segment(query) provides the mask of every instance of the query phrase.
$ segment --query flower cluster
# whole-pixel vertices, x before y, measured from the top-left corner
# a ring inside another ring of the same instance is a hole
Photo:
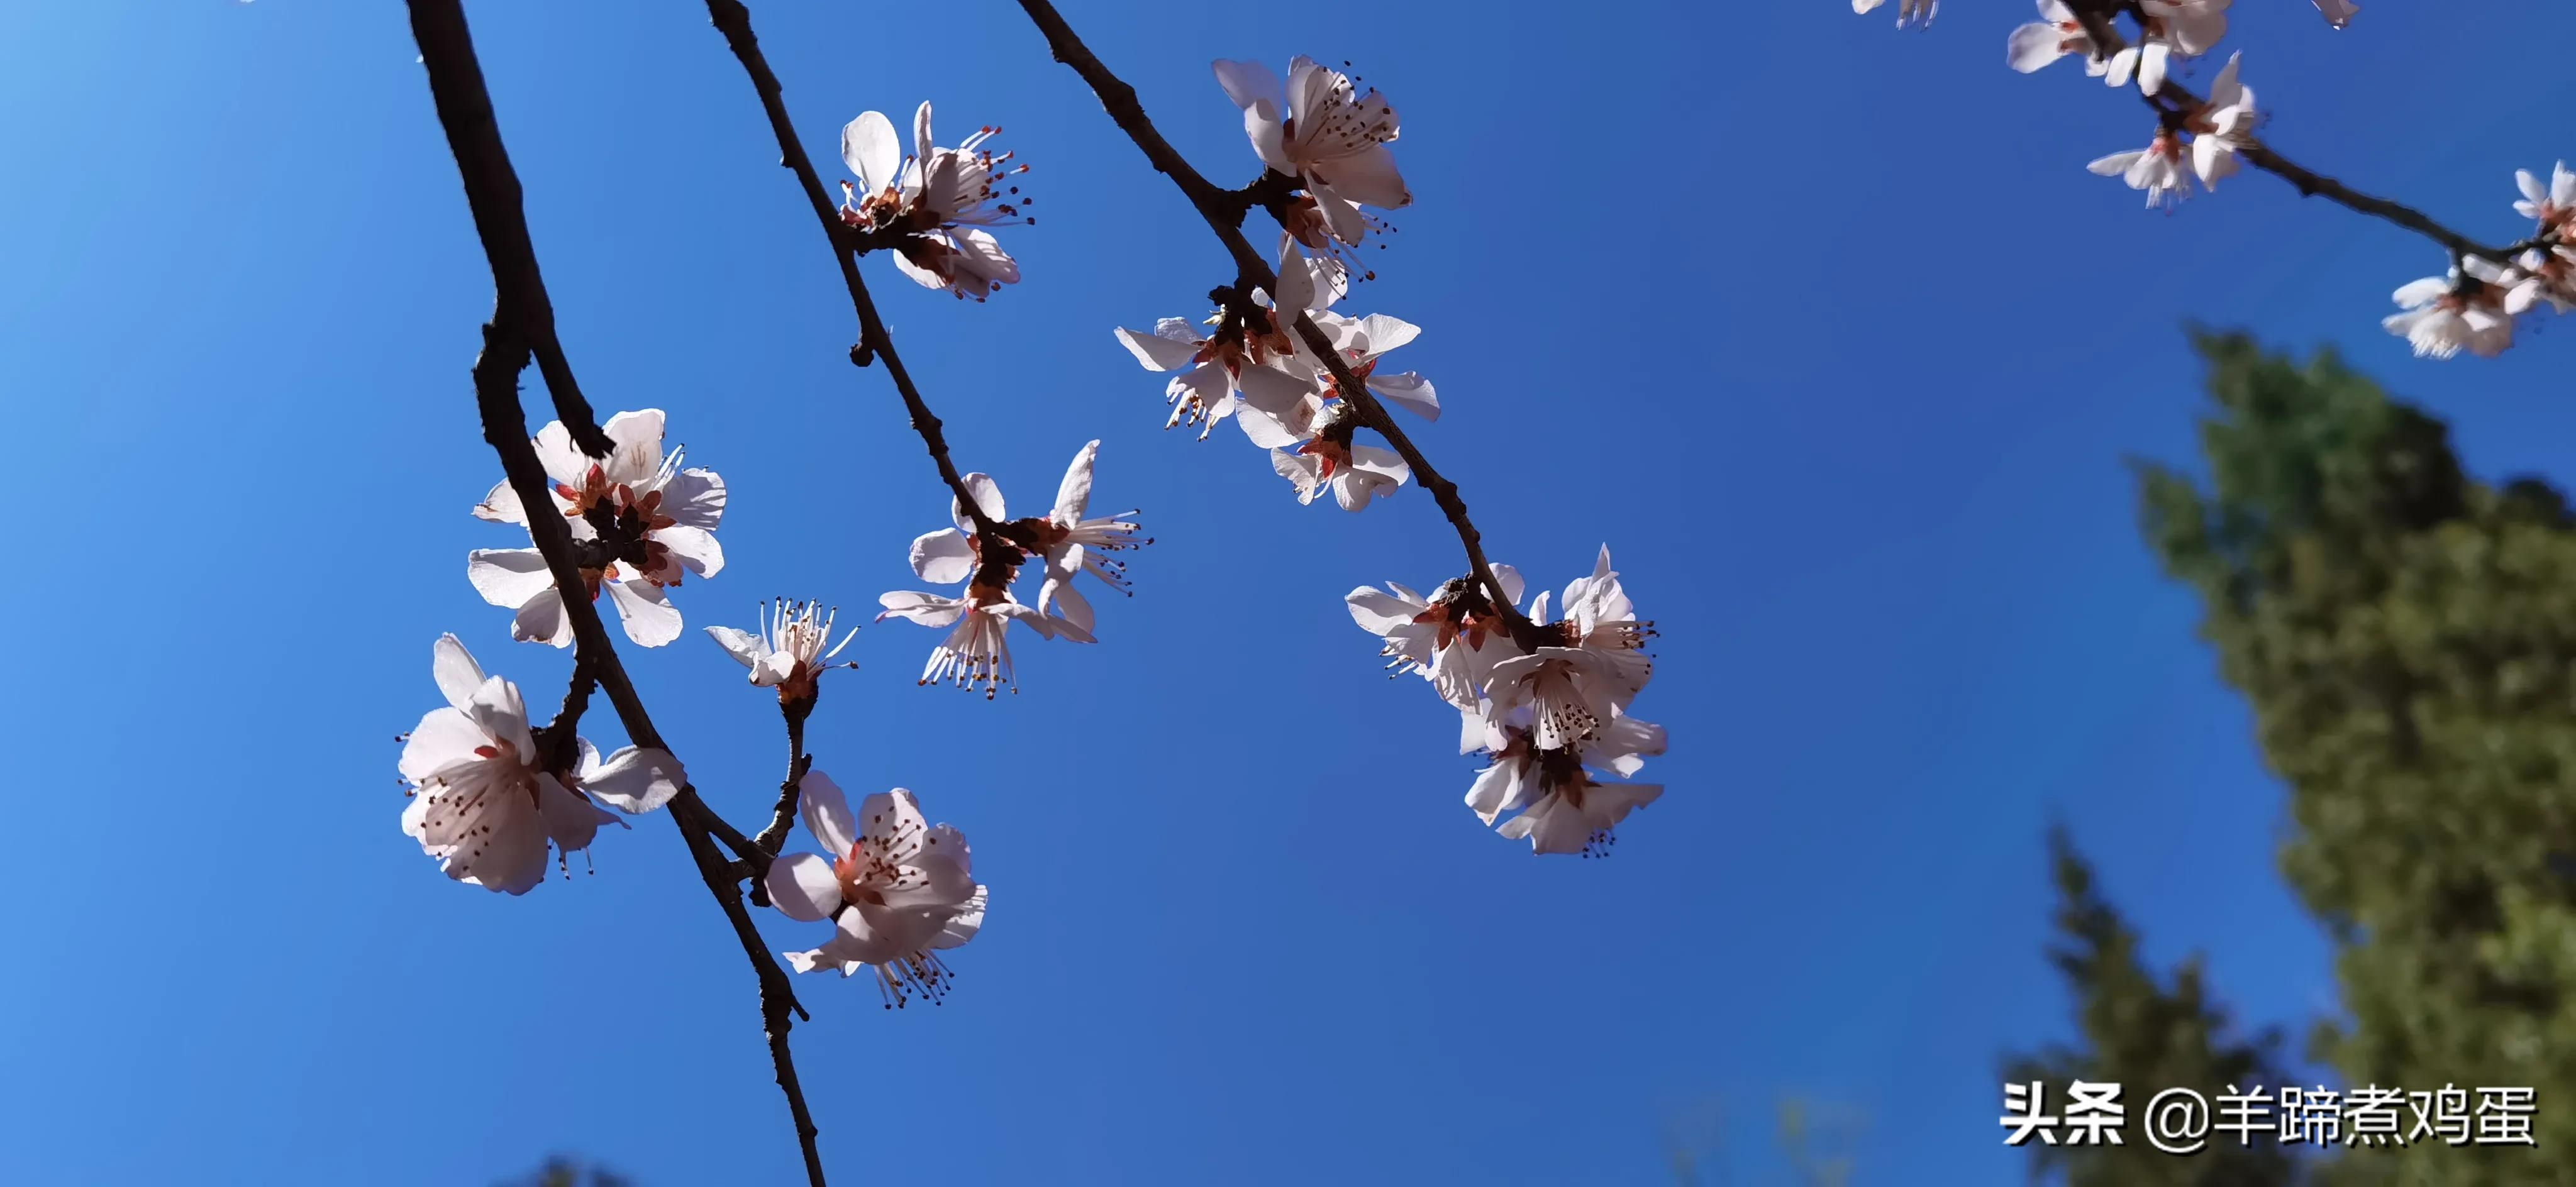
[[[1529,840],[1535,853],[1605,854],[1613,842],[1613,830],[1632,810],[1659,797],[1662,785],[1621,782],[1666,748],[1665,730],[1627,715],[1628,707],[1652,676],[1652,661],[1641,649],[1654,634],[1651,622],[1638,619],[1603,546],[1592,574],[1565,586],[1560,620],[1548,622],[1548,592],[1540,591],[1523,614],[1517,612],[1524,582],[1511,566],[1493,565],[1491,578],[1508,603],[1497,607],[1481,581],[1453,578],[1427,598],[1400,584],[1354,589],[1345,599],[1357,625],[1381,637],[1390,670],[1420,674],[1461,716],[1461,752],[1484,752],[1489,762],[1467,791],[1466,804],[1489,826],[1505,813],[1517,813],[1498,827],[1504,837]]]
[[[2240,81],[2241,54],[2231,55],[2202,98],[2170,82],[2172,63],[2208,53],[2225,34],[2231,0],[2140,0],[2121,9],[2134,24],[2137,40],[2105,51],[2095,35],[2111,27],[2104,16],[2088,26],[2064,0],[2036,0],[2041,19],[2012,30],[2007,39],[2007,65],[2029,73],[2071,54],[2082,54],[2089,72],[2116,87],[2135,82],[2155,110],[2158,125],[2146,148],[2099,157],[2087,167],[2144,192],[2149,208],[2169,208],[2187,196],[2192,178],[2206,191],[2239,169],[2241,158],[2261,147],[2252,135],[2261,118],[2252,89]],[[2490,358],[2512,345],[2516,318],[2541,310],[2564,313],[2576,305],[2576,178],[2561,163],[2546,184],[2527,170],[2516,173],[2522,197],[2514,209],[2537,226],[2528,237],[2502,251],[2476,247],[2447,232],[2434,234],[2453,257],[2445,274],[2412,281],[2394,292],[2400,312],[2383,317],[2384,329],[2407,340],[2418,357],[2448,359],[2463,351]],[[2385,214],[2390,204],[2362,200],[2328,181],[2267,156],[2255,158],[2262,166],[2290,177],[2306,192],[2332,189],[2357,208]],[[2332,27],[2341,29],[2359,10],[2350,0],[2314,0]],[[1870,0],[1855,0],[1856,11],[1877,6]],[[2420,215],[2408,227],[2425,230]]]
[[[799,973],[835,971],[847,976],[865,968],[873,969],[889,1009],[904,1005],[914,993],[938,1003],[955,977],[937,954],[973,939],[983,920],[989,893],[972,878],[969,848],[960,832],[947,824],[928,825],[912,792],[899,788],[865,797],[854,814],[842,790],[820,771],[808,771],[799,782],[802,821],[823,852],[785,855],[771,863],[764,885],[774,907],[798,922],[833,922],[835,933],[817,949],[784,954]]]
[[[926,101],[916,111],[912,151],[906,155],[890,120],[879,111],[865,111],[842,129],[842,160],[860,183],[843,182],[842,223],[856,230],[891,237],[897,268],[922,285],[979,301],[1020,278],[1016,263],[985,227],[1034,224],[1024,209],[1033,203],[1009,180],[1029,171],[1026,164],[1014,164],[1015,154],[986,147],[1000,128],[983,126],[955,148],[937,148],[932,141],[932,105]]]
[[[951,631],[934,649],[918,682],[982,688],[989,700],[1001,686],[1014,684],[1006,629],[1015,620],[1045,637],[1084,643],[1095,642],[1093,609],[1072,583],[1083,572],[1124,593],[1128,587],[1123,562],[1110,554],[1152,543],[1138,537],[1134,509],[1103,517],[1087,517],[1098,440],[1079,450],[1060,485],[1054,505],[1047,515],[1010,519],[999,486],[984,473],[970,473],[962,480],[976,502],[972,511],[961,501],[952,499],[953,528],[929,532],[913,541],[909,555],[916,576],[934,584],[964,584],[960,597],[912,591],[882,594],[879,618],[899,617]],[[1019,602],[1010,589],[1030,558],[1042,558],[1043,579],[1035,605]]]
[[[1375,222],[1358,207],[1403,208],[1412,201],[1387,145],[1398,138],[1401,123],[1388,101],[1374,89],[1360,95],[1355,79],[1300,55],[1292,58],[1286,83],[1260,62],[1220,60],[1212,64],[1218,83],[1242,111],[1245,131],[1257,155],[1271,172],[1291,180],[1303,190],[1281,213],[1282,227],[1308,249],[1337,258],[1360,244]]]
[[[724,556],[713,534],[726,507],[723,479],[706,469],[681,469],[682,451],[663,452],[664,415],[658,408],[616,414],[603,428],[615,449],[598,462],[581,454],[562,422],[549,422],[532,441],[551,483],[552,511],[569,522],[588,599],[607,591],[631,640],[645,647],[663,646],[679,636],[683,620],[665,592],[689,575],[712,576],[723,567]],[[533,548],[474,550],[468,557],[468,579],[489,603],[516,611],[511,637],[565,648],[573,642],[572,622],[543,556]],[[529,511],[505,479],[470,511],[483,520],[529,526]]]
[[[433,647],[433,679],[449,705],[428,712],[407,736],[398,766],[410,799],[401,818],[403,830],[454,880],[509,894],[524,894],[544,878],[550,844],[562,863],[575,850],[587,850],[601,824],[624,822],[599,807],[601,803],[633,815],[660,809],[686,784],[686,775],[674,756],[655,748],[626,747],[603,759],[587,740],[551,737],[552,730],[531,730],[519,688],[502,677],[487,675],[455,635],[445,635]]]
[[[2494,357],[2512,344],[2515,318],[2542,310],[2562,314],[2576,308],[2576,176],[2560,161],[2545,185],[2530,171],[2517,171],[2516,179],[2522,196],[2513,209],[2537,225],[2509,263],[2462,253],[2444,276],[2423,278],[2398,288],[2392,297],[2402,310],[2383,319],[2386,330],[2406,339],[2419,357],[2448,359],[2463,350],[2480,357]]]
[[[1275,471],[1288,481],[1303,505],[1329,491],[1344,510],[1357,511],[1408,481],[1410,469],[1392,450],[1355,441],[1362,414],[1341,392],[1327,365],[1289,325],[1297,315],[1309,318],[1351,374],[1373,398],[1435,420],[1440,411],[1434,386],[1416,373],[1379,373],[1381,356],[1417,338],[1419,327],[1383,313],[1351,318],[1329,310],[1347,290],[1347,271],[1331,257],[1304,257],[1292,235],[1282,234],[1275,293],[1226,291],[1227,303],[1207,320],[1214,333],[1202,338],[1184,318],[1162,318],[1151,333],[1120,328],[1114,334],[1147,370],[1170,373],[1165,395],[1173,410],[1166,427],[1187,421],[1209,426],[1232,415],[1252,444],[1267,451]]]

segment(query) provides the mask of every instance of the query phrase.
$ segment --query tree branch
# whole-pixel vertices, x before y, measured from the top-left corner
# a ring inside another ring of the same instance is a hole
[[[809,698],[782,703],[790,756],[786,777],[781,784],[771,823],[750,843],[765,852],[775,855],[791,826],[799,805],[801,780],[810,768],[811,758],[803,750],[804,727],[814,702]],[[755,885],[752,895],[756,901],[765,897],[765,888]]]
[[[849,352],[853,363],[864,367],[872,357],[882,359],[908,411],[911,427],[920,435],[941,477],[982,535],[998,527],[969,493],[950,455],[940,420],[932,414],[901,361],[857,267],[858,244],[853,243],[807,153],[801,145],[783,101],[783,88],[759,47],[746,6],[736,0],[706,0],[710,18],[752,80],[780,148],[782,165],[794,171],[816,216],[831,241],[860,329],[860,342]]]
[[[1133,88],[1111,72],[1072,30],[1048,0],[1018,0],[1045,37],[1055,60],[1072,68],[1094,92],[1115,124],[1136,144],[1156,170],[1171,178],[1227,248],[1240,277],[1275,293],[1276,279],[1269,261],[1248,242],[1239,224],[1263,185],[1260,181],[1243,191],[1224,191],[1205,180],[1160,134],[1142,108]],[[1331,343],[1302,311],[1295,318],[1293,329],[1333,376],[1337,394],[1358,413],[1359,423],[1379,433],[1407,463],[1420,486],[1429,492],[1459,536],[1470,565],[1470,573],[1516,637],[1526,636],[1529,624],[1504,592],[1483,551],[1480,534],[1454,484],[1440,474],[1360,380],[1354,376]]]
[[[427,68],[436,109],[461,173],[495,279],[496,305],[472,373],[485,439],[496,450],[513,491],[529,509],[552,506],[549,482],[528,433],[517,381],[534,354],[544,368],[541,344],[553,342],[551,308],[519,207],[517,183],[500,138],[459,0],[408,0],[412,26]],[[786,973],[770,955],[740,898],[736,864],[725,860],[710,837],[721,832],[739,846],[741,837],[685,786],[668,808],[711,894],[727,917],[758,977],[763,1021],[779,1085],[788,1098],[812,1187],[824,1185],[812,1121],[795,1074],[787,1041],[792,1013],[803,1016]],[[637,696],[590,598],[564,596],[576,640],[576,690],[584,672],[607,694],[633,744],[669,750]],[[527,517],[530,533],[560,591],[584,589],[568,525],[561,517],[533,514]],[[554,392],[560,409],[566,396],[579,400],[568,384]]]

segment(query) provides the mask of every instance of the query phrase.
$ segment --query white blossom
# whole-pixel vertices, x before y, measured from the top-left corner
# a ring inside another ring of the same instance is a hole
[[[896,591],[881,595],[879,621],[897,616],[931,627],[951,627],[950,633],[934,648],[917,684],[952,683],[961,688],[981,687],[990,700],[1000,687],[1014,684],[1012,662],[1005,633],[1008,625],[1015,620],[1047,637],[1070,637],[1088,643],[1088,636],[1034,608],[1019,603],[1005,590],[971,584],[963,599],[913,591]]]
[[[1028,526],[1044,557],[1044,578],[1037,609],[1058,617],[1088,634],[1094,627],[1094,614],[1086,598],[1071,586],[1073,576],[1086,571],[1115,590],[1128,590],[1124,564],[1109,554],[1152,544],[1151,538],[1137,539],[1136,509],[1101,517],[1086,518],[1099,440],[1094,439],[1081,448],[1069,466],[1049,516]]]
[[[1652,662],[1641,649],[1653,626],[1638,619],[1616,576],[1606,545],[1600,550],[1593,575],[1570,582],[1563,594],[1564,620],[1548,624],[1545,591],[1535,598],[1528,618],[1556,641],[1495,665],[1487,693],[1488,715],[1498,719],[1526,705],[1532,711],[1534,744],[1543,751],[1568,748],[1590,739],[1641,691],[1651,676]]]
[[[2115,87],[2127,85],[2134,70],[2142,93],[2152,96],[2160,92],[2173,57],[2193,57],[2207,52],[2223,37],[2227,24],[2225,13],[2233,0],[2140,0],[2141,40],[2114,53],[2106,64],[2105,83]]]
[[[2062,0],[2038,0],[2037,8],[2042,20],[2018,26],[2007,38],[2007,64],[2014,70],[2025,73],[2033,72],[2072,52],[2084,55],[2089,73],[2098,77],[2108,72],[2108,64],[2101,57],[2090,35]]]
[[[1010,152],[995,153],[985,146],[1001,129],[983,126],[954,149],[937,148],[932,141],[932,104],[925,101],[915,113],[913,153],[904,156],[891,121],[879,111],[864,112],[842,129],[842,154],[845,165],[861,180],[858,188],[845,181],[842,220],[857,228],[905,233],[894,245],[896,267],[922,285],[978,300],[1020,278],[1016,263],[984,227],[1032,223],[1010,179],[1028,171]]]
[[[2400,287],[2392,296],[2403,311],[2382,319],[2390,333],[2407,339],[2418,357],[2449,359],[2463,349],[2480,357],[2494,357],[2511,345],[2512,321],[2502,308],[2504,273],[2495,265],[2475,255],[2464,257],[2465,272],[2457,267],[2446,276],[2424,278]]]
[[[1440,412],[1433,384],[1413,372],[1377,375],[1379,357],[1417,338],[1420,327],[1384,314],[1372,314],[1358,318],[1317,311],[1312,318],[1332,339],[1344,365],[1374,396],[1434,421]],[[1323,398],[1335,398],[1334,381],[1328,373],[1320,377],[1325,384]]]
[[[565,518],[576,542],[600,542],[605,528],[622,549],[605,564],[582,569],[588,598],[607,591],[631,640],[643,646],[663,646],[679,636],[683,621],[664,591],[689,575],[714,576],[725,561],[714,535],[727,502],[723,479],[706,469],[681,469],[682,451],[662,452],[664,417],[658,408],[616,414],[602,428],[615,447],[609,457],[594,461],[581,453],[560,421],[548,423],[534,438],[535,449],[552,483],[553,510]],[[528,549],[475,550],[469,554],[468,579],[489,603],[515,610],[512,638],[566,647],[573,641],[571,621],[541,553]],[[495,486],[471,514],[488,521],[528,525],[527,511],[506,480]]]
[[[2517,170],[2516,175],[2517,186],[2524,197],[2513,204],[2517,213],[2536,222],[2543,233],[2563,231],[2576,221],[2576,172],[2571,172],[2562,160],[2554,165],[2551,178],[2545,186],[2529,170]]]
[[[2183,144],[2171,132],[2159,130],[2146,149],[2109,155],[2092,161],[2087,168],[2096,175],[2121,177],[2131,188],[2145,191],[2149,208],[2170,206],[2187,196],[2185,154]]]
[[[1897,15],[1898,28],[1903,28],[1910,24],[1919,27],[1927,25],[1937,13],[1938,0],[1899,0]],[[1853,11],[1857,14],[1866,14],[1882,6],[1887,0],[1852,0]]]
[[[1258,156],[1274,171],[1298,179],[1315,200],[1334,240],[1357,246],[1366,230],[1354,203],[1398,210],[1412,201],[1387,145],[1399,136],[1398,116],[1378,91],[1357,94],[1351,78],[1300,55],[1291,60],[1286,85],[1261,62],[1218,60],[1212,66],[1218,82],[1243,112],[1246,132]]]
[[[603,760],[588,742],[576,739],[577,759],[571,771],[550,770],[538,749],[518,687],[501,677],[487,676],[455,635],[445,635],[433,648],[433,677],[449,706],[429,712],[407,737],[398,767],[413,796],[402,815],[402,827],[451,879],[514,895],[524,893],[543,880],[550,842],[560,854],[587,849],[601,823],[623,823],[594,804],[605,803],[629,813],[651,812],[666,804],[687,781],[679,762],[663,750],[627,747]]]
[[[2259,116],[2253,89],[2241,84],[2238,77],[2242,54],[2233,55],[2213,81],[2205,102],[2188,117],[2186,124],[2192,135],[2193,170],[2206,189],[2213,189],[2217,180],[2238,171],[2237,152],[2246,145]]]
[[[1346,511],[1364,510],[1373,498],[1390,493],[1409,479],[1409,466],[1390,449],[1353,443],[1354,415],[1344,402],[1309,393],[1282,405],[1246,398],[1239,420],[1254,445],[1268,449],[1275,471],[1290,482],[1301,504],[1311,504],[1328,489]]]
[[[1364,585],[1346,594],[1346,605],[1357,626],[1383,637],[1382,650],[1391,672],[1415,672],[1427,679],[1442,698],[1462,710],[1475,711],[1497,663],[1522,654],[1504,627],[1501,615],[1479,588],[1461,580],[1445,585],[1428,599],[1400,583],[1388,582],[1384,591]],[[1497,582],[1516,609],[1524,581],[1512,566],[1496,563],[1490,567]]]
[[[764,610],[758,634],[720,625],[703,628],[727,653],[749,669],[749,682],[756,686],[777,688],[781,702],[810,701],[815,695],[818,676],[856,635],[855,627],[827,650],[836,611],[825,611],[818,603],[809,601],[790,602],[782,597]]]
[[[800,922],[833,922],[835,934],[817,949],[784,954],[797,972],[838,971],[845,976],[872,967],[890,1006],[902,1006],[916,993],[938,1002],[953,982],[953,975],[936,953],[967,943],[981,927],[988,898],[987,888],[973,882],[970,852],[961,833],[950,825],[928,825],[912,792],[899,788],[865,797],[854,815],[843,792],[821,771],[809,771],[799,783],[802,820],[825,852],[786,855],[773,862],[763,882],[778,911]]]
[[[1150,333],[1118,328],[1115,336],[1147,370],[1172,373],[1165,393],[1172,410],[1165,428],[1184,423],[1202,424],[1202,440],[1217,422],[1235,413],[1243,393],[1257,393],[1278,402],[1291,401],[1315,388],[1312,362],[1300,356],[1284,332],[1252,332],[1242,326],[1221,324],[1219,337],[1202,336],[1186,318],[1163,318]]]
[[[1644,757],[1664,753],[1667,738],[1663,727],[1616,715],[1584,747],[1549,750],[1536,747],[1534,732],[1522,725],[1511,725],[1466,794],[1465,803],[1489,826],[1505,812],[1519,812],[1497,830],[1506,838],[1530,840],[1533,852],[1605,856],[1615,842],[1613,830],[1631,811],[1660,797],[1663,785],[1604,781],[1594,776],[1593,769],[1605,770],[1625,778],[1642,767]]]
[[[2576,256],[2571,256],[2569,247],[2562,246],[2550,251],[2528,250],[2517,260],[2518,266],[2505,272],[2502,282],[2506,287],[2501,302],[2502,311],[2509,316],[2519,316],[2545,303],[2556,313],[2566,313],[2576,308]]]

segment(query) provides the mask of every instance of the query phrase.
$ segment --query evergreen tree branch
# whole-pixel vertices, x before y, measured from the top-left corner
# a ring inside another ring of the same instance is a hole
[[[550,484],[526,427],[517,381],[533,356],[545,370],[539,343],[553,340],[551,309],[517,199],[517,184],[499,134],[459,0],[408,0],[411,21],[430,80],[436,108],[462,175],[496,284],[495,308],[472,373],[485,438],[498,454],[510,485],[526,508],[551,506]],[[736,880],[747,867],[766,865],[733,828],[706,806],[693,787],[684,787],[667,806],[709,891],[733,927],[758,978],[761,1012],[778,1084],[789,1101],[812,1187],[824,1185],[812,1121],[789,1052],[790,1014],[805,1016],[785,972],[770,955],[745,907]],[[633,744],[669,750],[636,693],[590,599],[568,595],[562,598],[576,639],[576,669],[566,708],[588,701],[583,686],[592,680],[608,696]],[[560,591],[584,589],[568,524],[560,516],[527,515],[530,534]],[[728,862],[714,845],[716,835],[725,835],[745,862]]]
[[[1074,32],[1048,0],[1018,0],[1045,37],[1055,60],[1072,68],[1094,92],[1115,124],[1135,143],[1155,169],[1171,179],[1225,245],[1236,266],[1239,280],[1275,292],[1276,278],[1269,262],[1246,239],[1239,226],[1261,183],[1242,191],[1224,191],[1206,180],[1161,135],[1142,108],[1133,88],[1108,69]],[[1481,536],[1454,484],[1442,476],[1350,369],[1311,318],[1299,312],[1292,327],[1311,352],[1324,363],[1335,382],[1337,395],[1358,413],[1358,422],[1381,435],[1407,463],[1419,484],[1431,494],[1458,535],[1470,564],[1470,575],[1486,593],[1515,636],[1526,636],[1529,624],[1506,595],[1482,549]]]
[[[907,410],[911,427],[920,435],[941,477],[982,536],[992,534],[997,527],[968,491],[953,461],[938,418],[933,415],[899,357],[858,268],[857,257],[866,246],[841,221],[814,166],[795,133],[793,122],[784,104],[782,86],[760,50],[747,7],[737,0],[706,0],[710,18],[750,77],[780,148],[781,164],[794,172],[833,249],[860,328],[860,342],[849,351],[852,362],[864,368],[872,358],[882,359]]]

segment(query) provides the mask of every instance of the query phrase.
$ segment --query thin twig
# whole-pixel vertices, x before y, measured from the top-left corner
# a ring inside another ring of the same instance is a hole
[[[911,427],[920,435],[943,480],[982,535],[997,527],[971,495],[950,456],[940,420],[931,413],[895,349],[858,268],[856,247],[799,139],[783,102],[783,88],[759,47],[746,6],[736,0],[706,0],[710,18],[748,74],[758,94],[780,148],[781,164],[795,172],[814,212],[830,240],[860,326],[860,342],[849,352],[853,362],[864,367],[872,357],[882,359],[908,411]]]
[[[801,781],[810,768],[811,759],[803,749],[804,726],[814,703],[809,697],[782,703],[788,741],[789,759],[786,776],[781,784],[771,823],[752,839],[751,845],[774,855],[791,827],[799,805]],[[755,901],[762,900],[766,891],[756,884],[752,892]]]
[[[551,506],[549,481],[528,432],[518,389],[519,377],[542,342],[552,342],[552,311],[518,204],[516,179],[502,144],[459,0],[409,0],[412,27],[430,78],[435,105],[461,173],[496,284],[495,309],[472,373],[483,429],[521,503],[531,509]],[[811,1118],[796,1077],[787,1041],[792,1015],[805,1016],[785,972],[771,956],[743,904],[736,880],[742,867],[717,852],[712,836],[726,833],[742,854],[740,834],[703,803],[692,787],[684,787],[668,808],[706,884],[740,940],[758,978],[762,1018],[778,1082],[788,1099],[812,1187],[825,1184]],[[634,744],[669,750],[638,698],[591,600],[567,594],[563,599],[577,641],[575,687],[567,693],[568,708],[581,685],[592,680],[606,693]],[[559,591],[582,590],[586,584],[574,559],[570,527],[561,517],[533,513],[525,519]],[[743,854],[745,863],[758,863],[757,850]],[[560,405],[569,386],[555,392]],[[496,178],[507,190],[492,190]]]
[[[1243,195],[1252,191],[1226,191],[1209,182],[1159,134],[1142,108],[1133,88],[1110,71],[1071,29],[1048,0],[1018,0],[1044,35],[1055,60],[1072,68],[1088,84],[1118,127],[1136,144],[1156,170],[1170,177],[1226,246],[1242,279],[1275,293],[1276,278],[1268,260],[1250,244],[1239,227],[1249,203]],[[1454,484],[1439,474],[1382,405],[1352,373],[1330,341],[1302,311],[1295,317],[1294,330],[1334,378],[1337,395],[1359,413],[1359,423],[1381,434],[1406,462],[1421,487],[1429,492],[1459,536],[1470,565],[1470,574],[1482,587],[1515,636],[1526,636],[1529,625],[1504,591],[1482,549],[1481,538]]]

